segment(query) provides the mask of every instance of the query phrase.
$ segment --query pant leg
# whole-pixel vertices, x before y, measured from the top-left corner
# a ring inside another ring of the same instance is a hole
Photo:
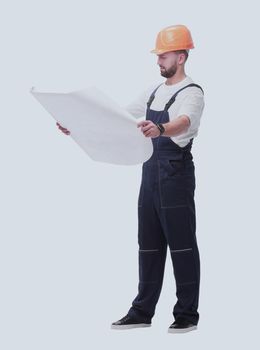
[[[194,179],[187,177],[187,183],[180,183],[181,179],[178,179],[179,189],[183,189],[183,194],[179,191],[177,196],[174,191],[170,194],[172,201],[168,207],[164,204],[160,211],[160,215],[163,227],[170,249],[174,275],[176,284],[176,291],[177,301],[173,309],[174,318],[183,317],[197,325],[199,318],[198,307],[199,297],[200,275],[200,259],[196,236],[196,217],[194,195]]]
[[[138,213],[138,224],[139,266],[139,276],[138,293],[132,303],[132,306],[128,313],[131,315],[150,320],[154,316],[156,305],[158,301],[162,287],[167,249],[167,242],[163,232],[159,218],[154,206],[153,197],[153,192],[150,186],[146,188],[141,188],[145,193],[140,192],[139,199],[142,195],[142,201],[139,200]]]

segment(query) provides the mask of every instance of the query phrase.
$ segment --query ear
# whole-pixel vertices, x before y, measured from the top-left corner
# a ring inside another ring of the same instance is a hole
[[[178,62],[179,64],[183,64],[185,61],[185,54],[184,53],[180,53],[178,56]]]

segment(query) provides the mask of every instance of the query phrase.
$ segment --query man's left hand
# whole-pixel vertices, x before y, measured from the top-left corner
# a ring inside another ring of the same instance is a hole
[[[146,120],[139,122],[137,125],[137,127],[141,127],[141,130],[146,138],[147,137],[155,138],[159,136],[160,136],[160,132],[157,126],[153,122],[148,120]]]

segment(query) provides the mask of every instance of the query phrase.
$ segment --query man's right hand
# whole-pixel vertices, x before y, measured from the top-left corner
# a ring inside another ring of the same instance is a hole
[[[71,132],[67,129],[63,127],[57,122],[56,123],[56,124],[58,127],[64,134],[69,135],[70,133]]]

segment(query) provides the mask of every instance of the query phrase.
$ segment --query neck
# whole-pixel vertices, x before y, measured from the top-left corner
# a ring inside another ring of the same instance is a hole
[[[170,78],[167,78],[166,82],[164,83],[167,85],[171,85],[179,83],[181,81],[187,77],[185,73],[186,72],[181,72],[177,73],[176,71],[176,74]]]

